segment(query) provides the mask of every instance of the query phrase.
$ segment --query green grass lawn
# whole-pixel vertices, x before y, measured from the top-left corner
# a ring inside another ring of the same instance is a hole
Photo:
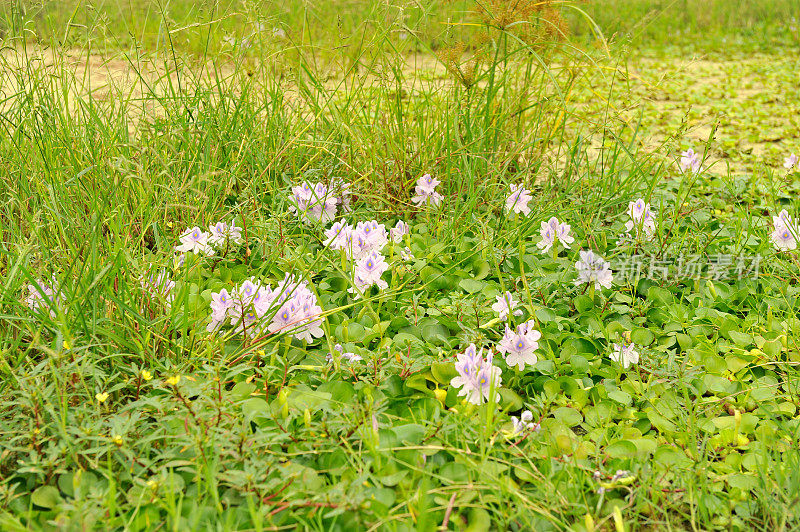
[[[797,4],[788,0],[532,3],[451,1],[430,3],[181,1],[15,2],[0,3],[0,272],[0,530],[796,530],[800,525],[798,260],[796,210],[800,168],[789,156],[800,153]]]

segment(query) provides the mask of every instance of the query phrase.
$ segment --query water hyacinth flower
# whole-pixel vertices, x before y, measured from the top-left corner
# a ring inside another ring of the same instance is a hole
[[[699,154],[695,153],[691,148],[681,154],[680,165],[682,171],[691,170],[692,173],[698,173],[700,169],[701,162]]]
[[[558,218],[552,217],[547,222],[541,222],[540,233],[542,240],[536,245],[544,252],[549,251],[556,241],[560,242],[565,248],[570,249],[570,244],[574,242],[574,237],[570,235],[571,227],[569,224],[559,222]]]
[[[212,311],[211,322],[207,327],[207,331],[210,332],[217,330],[224,322],[228,317],[228,310],[234,305],[233,297],[228,293],[227,289],[222,289],[220,292],[211,294],[212,300],[210,304]]]
[[[790,154],[789,156],[785,157],[784,162],[784,168],[790,171],[796,166],[799,168],[798,162],[800,162],[800,158],[795,154]]]
[[[513,427],[513,434],[516,435],[529,431],[535,432],[540,429],[540,423],[533,423],[533,414],[528,410],[524,410],[518,419],[516,416],[511,416]]]
[[[348,362],[352,363],[363,360],[361,356],[351,352],[344,352],[342,345],[337,343],[334,347],[334,350],[339,352],[340,357]],[[332,362],[333,358],[333,353],[329,353],[326,357],[326,362]]]
[[[499,402],[499,390],[502,380],[500,368],[493,365],[493,354],[490,349],[485,359],[482,348],[479,353],[474,344],[470,344],[464,353],[458,354],[455,366],[458,375],[451,379],[450,385],[455,388],[460,388],[458,396],[465,396],[470,403],[479,405],[488,400],[494,390],[494,400]]]
[[[516,330],[511,330],[506,324],[505,334],[497,346],[497,351],[505,355],[505,361],[509,367],[517,366],[519,370],[523,370],[526,364],[532,366],[538,362],[538,358],[535,353],[538,348],[538,341],[541,337],[541,333],[534,328],[535,323],[531,321],[526,323],[519,325]]]
[[[185,253],[191,252],[200,255],[210,256],[214,254],[214,250],[209,244],[209,233],[203,231],[196,226],[187,230],[179,237],[181,244],[175,247],[176,252]]]
[[[236,331],[254,337],[267,332],[275,334],[285,332],[300,340],[309,341],[325,334],[321,327],[323,310],[318,304],[317,299],[305,281],[298,281],[288,273],[274,290],[270,285],[263,286],[259,281],[247,279],[229,293],[225,290],[212,294],[211,310],[212,310],[211,322],[207,328],[211,333],[227,323]]]
[[[333,249],[344,249],[353,230],[353,228],[343,219],[335,223],[328,229],[324,232],[326,239],[323,243],[325,247],[329,247]]]
[[[56,317],[56,310],[62,306],[66,299],[60,289],[54,276],[49,284],[40,278],[32,284],[27,285],[28,294],[25,299],[25,304],[35,313],[47,311],[52,319]]]
[[[634,202],[630,202],[628,208],[627,212],[630,218],[625,224],[626,230],[629,234],[635,227],[637,234],[645,233],[646,238],[651,239],[655,233],[655,216],[650,207],[650,204],[645,202],[643,199],[639,199]]]
[[[505,202],[505,209],[506,213],[515,212],[528,216],[531,211],[527,204],[531,201],[530,191],[524,188],[522,184],[511,184],[510,187],[511,192]]]
[[[393,229],[391,229],[389,233],[391,238],[393,242],[397,243],[401,242],[404,236],[410,234],[410,227],[405,221],[399,220]]]
[[[792,218],[784,208],[778,215],[773,217],[774,230],[771,234],[771,239],[776,248],[780,251],[794,250],[797,249],[797,237],[800,232],[800,228],[792,219]]]
[[[349,292],[359,294],[363,292],[372,285],[377,285],[380,289],[384,289],[388,287],[386,281],[381,279],[382,274],[390,267],[382,255],[376,251],[372,251],[370,254],[362,258],[356,262],[354,278],[355,286],[348,289]]]
[[[400,256],[402,260],[407,262],[410,261],[414,260],[414,256],[411,249],[408,247],[403,248],[405,249],[400,250]]]
[[[322,183],[311,183],[304,181],[300,185],[292,187],[289,199],[289,211],[297,214],[304,222],[309,223],[313,221],[325,223],[332,221],[336,215],[338,206],[341,205],[346,213],[349,209],[349,185],[336,181],[331,188]]]
[[[381,252],[388,242],[388,236],[384,225],[374,220],[365,222],[358,222],[354,228],[342,220],[333,224],[325,233],[326,239],[324,245],[336,250],[343,249],[348,257],[353,260],[358,260],[374,252]]]
[[[226,248],[230,243],[235,244],[239,244],[243,243],[242,233],[242,228],[236,226],[235,220],[232,220],[230,226],[226,222],[221,221],[209,226],[209,233],[208,242],[209,244],[218,248]]]
[[[416,196],[412,197],[412,201],[419,206],[427,204],[438,206],[441,202],[443,198],[435,189],[441,182],[429,174],[426,174],[419,178],[415,187]]]
[[[513,315],[518,316],[522,314],[522,310],[515,310],[517,302],[509,291],[504,292],[506,293],[496,296],[496,302],[491,306],[492,310],[498,313],[500,320],[506,320],[511,312]]]
[[[601,287],[610,288],[613,280],[613,275],[610,269],[610,264],[601,257],[590,250],[580,250],[580,260],[576,262],[576,268],[578,271],[578,277],[575,281],[576,286],[584,283],[592,285],[599,290]]]
[[[613,361],[621,365],[626,369],[632,365],[639,362],[640,354],[636,351],[636,347],[633,343],[625,344],[619,344],[615,343],[613,351],[609,354],[609,358]]]
[[[164,269],[156,273],[152,273],[142,277],[141,282],[142,288],[152,296],[165,300],[166,305],[169,309],[174,298],[174,294],[172,292],[175,286],[175,282],[171,280],[169,275]]]

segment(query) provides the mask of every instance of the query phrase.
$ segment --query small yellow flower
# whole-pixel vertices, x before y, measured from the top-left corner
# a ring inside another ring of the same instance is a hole
[[[118,435],[114,435],[112,438],[113,444],[114,442],[117,446],[121,447],[123,443],[123,441],[122,437]]]
[[[171,386],[175,386],[179,383],[180,379],[180,375],[176,375],[166,379],[166,384]]]
[[[151,380],[152,378],[152,374],[147,370],[142,370],[141,374],[141,378],[146,382]]]
[[[173,227],[173,223],[171,221],[167,221],[166,224],[166,225],[168,228],[172,228]]]
[[[96,393],[95,397],[98,402],[102,404],[103,403],[108,399],[109,395],[108,393],[104,392],[100,393]]]
[[[69,341],[65,340],[64,340],[62,344],[63,345],[63,349],[67,350],[71,349],[71,345]]]

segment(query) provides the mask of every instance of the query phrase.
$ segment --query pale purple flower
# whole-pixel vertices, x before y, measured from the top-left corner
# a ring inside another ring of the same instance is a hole
[[[610,288],[613,278],[612,272],[610,269],[610,264],[601,257],[590,250],[580,250],[580,260],[576,262],[576,267],[578,271],[578,277],[575,281],[576,286],[583,283],[589,284],[593,283],[598,290],[603,287]]]
[[[387,270],[389,266],[382,255],[376,251],[372,251],[369,255],[363,257],[356,262],[354,280],[356,286],[348,289],[349,292],[359,294],[363,292],[372,285],[377,285],[380,289],[384,289],[388,287],[387,282],[381,279],[381,275]]]
[[[208,333],[219,329],[222,324],[229,318],[228,312],[234,304],[234,298],[228,293],[227,289],[222,289],[220,292],[211,294],[212,300],[210,304],[212,310],[211,321],[207,327]]]
[[[210,256],[214,254],[214,250],[209,244],[209,233],[203,231],[196,226],[184,232],[180,237],[181,244],[175,248],[177,252],[181,252],[185,253],[190,252],[200,255]]]
[[[337,344],[334,346],[334,350],[339,352],[341,358],[351,363],[363,360],[361,356],[351,352],[345,352],[341,344]],[[333,359],[333,354],[329,353],[326,357],[327,362],[331,362]]]
[[[507,198],[505,202],[505,211],[508,213],[512,212],[527,215],[531,212],[527,204],[531,201],[530,191],[524,188],[522,184],[510,184],[511,193]]]
[[[288,274],[273,290],[270,285],[262,286],[258,281],[246,280],[230,294],[230,305],[225,309],[230,322],[237,332],[244,332],[253,337],[266,332],[290,334],[299,340],[310,341],[325,334],[321,327],[323,311],[317,302],[317,298],[304,281],[296,281],[294,276]],[[222,315],[216,309],[226,305],[212,294],[212,324]]]
[[[513,427],[513,434],[516,435],[529,431],[535,432],[540,429],[540,423],[533,423],[533,415],[529,410],[525,410],[518,419],[516,416],[511,416]]]
[[[25,304],[34,312],[40,312],[44,311],[48,312],[51,318],[56,318],[56,309],[61,308],[66,298],[59,288],[54,275],[49,285],[44,280],[38,279],[32,284],[27,284],[28,294],[25,300]]]
[[[778,216],[773,216],[774,231],[771,234],[771,239],[778,250],[792,250],[797,249],[797,237],[800,232],[800,228],[793,220],[786,209],[779,211]]]
[[[304,222],[309,223],[313,221],[325,223],[332,221],[336,215],[339,199],[322,183],[317,183],[311,184],[304,181],[299,185],[291,188],[291,194],[289,197],[289,211],[297,214]]]
[[[377,251],[377,252],[381,251],[388,242],[388,236],[384,225],[379,223],[375,220],[363,222],[358,222],[355,230],[365,237],[365,248],[368,252]]]
[[[614,350],[609,355],[610,360],[622,365],[626,369],[632,365],[639,362],[640,354],[635,350],[636,346],[633,344],[619,344],[613,343]]]
[[[336,222],[328,229],[325,232],[326,239],[324,245],[333,249],[343,249],[347,245],[348,237],[352,234],[353,228],[343,219],[337,222]]]
[[[798,164],[799,160],[800,160],[796,154],[790,154],[789,156],[785,157],[784,162],[784,168],[788,170],[792,170],[796,166],[800,167]]]
[[[408,224],[404,221],[400,220],[390,231],[390,236],[393,242],[397,243],[401,242],[404,236],[410,234],[410,228]]]
[[[522,310],[515,310],[517,302],[509,291],[504,292],[506,293],[496,296],[496,302],[491,306],[492,310],[498,313],[500,320],[506,320],[511,312],[513,315],[518,316],[522,314]]]
[[[408,247],[403,248],[405,249],[400,250],[400,256],[403,261],[409,261],[414,260],[414,256],[411,249]]]
[[[474,344],[470,344],[464,353],[458,354],[455,366],[458,376],[452,378],[450,383],[452,387],[460,388],[458,396],[465,396],[468,401],[474,404],[480,404],[489,400],[494,390],[494,400],[499,402],[499,389],[502,381],[500,368],[493,365],[493,354],[490,349],[484,360],[482,348],[478,353]]]
[[[357,261],[373,252],[381,252],[388,242],[388,236],[384,225],[373,220],[365,222],[359,222],[354,229],[342,221],[335,224],[325,233],[328,238],[325,243],[333,249],[344,249],[349,259]]]
[[[175,282],[171,280],[169,274],[163,269],[156,273],[152,273],[141,278],[141,284],[145,291],[149,293],[151,297],[156,297],[165,301],[167,308],[170,308],[171,304],[174,299],[174,295],[172,292],[175,286]]]
[[[654,236],[655,230],[655,216],[652,211],[649,204],[642,199],[639,199],[634,202],[629,202],[628,213],[630,219],[626,222],[625,226],[628,233],[635,228],[638,235],[643,232],[646,238],[650,239]]]
[[[793,250],[797,249],[797,239],[800,229],[797,225],[791,222],[791,218],[787,216],[785,220],[780,217],[773,217],[775,227],[771,235],[771,239],[776,248],[780,251]],[[787,211],[781,211],[785,213]]]
[[[683,171],[689,169],[694,173],[698,173],[700,169],[701,161],[699,154],[695,153],[693,149],[689,149],[681,154],[680,166]]]
[[[437,179],[433,177],[429,174],[424,174],[417,182],[418,191],[425,194],[432,194],[435,192],[435,188],[442,182]]]
[[[415,189],[416,194],[412,199],[413,202],[419,206],[426,204],[430,204],[437,207],[441,202],[443,198],[435,189],[441,182],[429,174],[424,174],[417,182]]]
[[[570,235],[571,227],[569,224],[559,222],[558,218],[552,217],[547,222],[541,221],[540,232],[542,239],[537,245],[543,252],[548,252],[557,240],[566,248],[570,249],[570,244],[574,242],[574,237]]]
[[[242,233],[242,228],[235,225],[235,220],[232,220],[230,226],[226,222],[221,221],[209,226],[209,230],[210,234],[208,238],[208,243],[219,248],[224,248],[230,244],[228,243],[239,244],[243,243]]]
[[[554,228],[547,222],[542,222],[541,225],[540,233],[542,240],[536,244],[543,252],[549,251],[554,244],[556,239],[556,234]]]
[[[509,367],[517,366],[522,371],[527,364],[531,366],[537,363],[538,359],[535,352],[538,347],[538,341],[541,337],[541,333],[534,328],[534,322],[528,322],[517,327],[517,329],[513,330],[506,326],[505,335],[498,344],[497,351],[505,355],[505,361]]]

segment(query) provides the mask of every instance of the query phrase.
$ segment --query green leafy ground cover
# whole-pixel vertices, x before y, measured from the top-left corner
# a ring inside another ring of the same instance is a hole
[[[796,251],[775,248],[773,215],[794,209],[799,174],[783,167],[784,157],[798,150],[796,62],[788,23],[756,36],[748,20],[787,22],[789,4],[775,1],[725,31],[726,6],[713,2],[706,21],[664,2],[702,41],[673,42],[657,17],[634,41],[598,42],[578,12],[566,13],[575,34],[565,43],[529,44],[493,27],[478,64],[469,48],[445,54],[455,36],[442,29],[442,21],[460,19],[473,4],[408,6],[401,18],[395,6],[346,2],[340,24],[324,7],[288,3],[283,24],[290,42],[268,30],[258,45],[238,46],[260,19],[237,4],[209,3],[115,9],[109,4],[27,5],[29,17],[5,10],[0,154],[3,285],[0,372],[0,529],[352,530],[518,530],[795,529],[798,525],[798,339]],[[291,186],[338,179],[351,183],[353,213],[337,213],[351,223],[375,220],[389,229],[406,220],[411,234],[383,246],[385,288],[353,293],[355,262],[324,245],[331,223],[304,222],[290,207]],[[320,333],[304,337],[292,326],[247,336],[226,325],[216,334],[207,331],[216,295],[253,279],[276,288],[287,273],[305,281],[320,309]],[[467,403],[454,384],[457,358],[470,344],[491,349],[502,380],[488,403]],[[174,253],[185,229],[235,219],[243,242],[220,246],[212,258],[188,252],[182,265]],[[541,333],[534,359],[518,368],[496,352],[507,330],[525,322]],[[575,284],[579,251],[591,249],[609,261],[614,279],[610,288]],[[642,197],[654,209],[654,235],[622,240],[630,203]],[[571,225],[572,246],[541,251],[541,224],[554,216]],[[30,286],[53,275],[62,291],[58,303],[33,310],[24,303]],[[594,6],[582,6],[609,38],[643,6],[628,2],[611,21]],[[442,205],[414,205],[415,184],[427,172],[441,180]],[[504,209],[512,183],[531,190],[528,215]],[[626,367],[609,356],[620,343],[636,345],[639,361]],[[492,305],[509,290],[521,315],[500,318]],[[680,169],[680,153],[692,147],[702,156],[699,173]],[[175,282],[168,295],[141,283],[161,271]],[[725,37],[759,49],[759,55],[717,46]],[[528,410],[534,426],[517,431],[513,419]],[[70,48],[73,58],[46,50],[56,40]],[[189,19],[217,21],[188,28]]]

